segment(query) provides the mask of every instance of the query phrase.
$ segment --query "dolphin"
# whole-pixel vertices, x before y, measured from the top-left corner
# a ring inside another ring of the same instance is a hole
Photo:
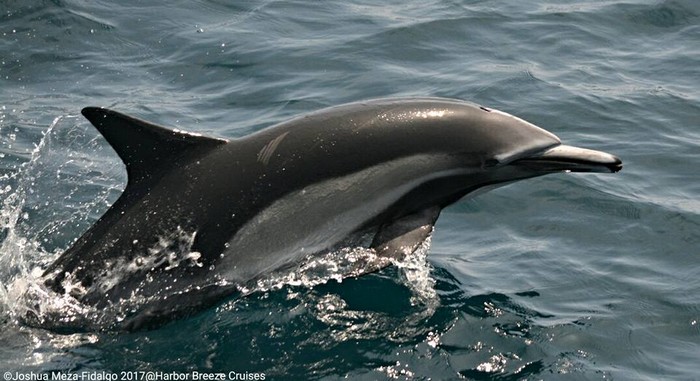
[[[129,180],[121,196],[93,226],[43,272],[44,284],[57,293],[72,295],[84,304],[99,309],[137,300],[117,328],[127,330],[150,328],[211,306],[267,273],[289,267],[308,256],[341,246],[362,234],[370,234],[369,246],[380,256],[399,259],[412,254],[429,235],[442,209],[467,196],[515,181],[558,172],[618,172],[622,161],[612,154],[564,145],[554,134],[510,114],[461,100],[438,98],[389,98],[346,104],[313,112],[236,139],[220,139],[163,127],[109,109],[88,107],[81,111],[117,153],[125,165]]]

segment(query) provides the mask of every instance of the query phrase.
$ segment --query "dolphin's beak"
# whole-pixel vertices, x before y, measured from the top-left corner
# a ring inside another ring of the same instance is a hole
[[[599,172],[614,173],[622,170],[622,162],[618,157],[604,152],[570,146],[564,145],[559,145],[554,147],[527,157],[516,160],[510,164],[524,167],[538,171],[551,172],[559,172],[563,171],[578,172]]]

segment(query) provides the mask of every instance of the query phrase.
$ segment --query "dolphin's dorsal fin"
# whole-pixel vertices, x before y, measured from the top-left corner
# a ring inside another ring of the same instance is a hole
[[[161,173],[165,165],[169,165],[188,155],[214,148],[228,141],[222,139],[212,138],[163,127],[108,109],[95,107],[87,107],[82,110],[82,114],[94,125],[125,163],[130,183],[142,181],[153,177],[155,173]]]

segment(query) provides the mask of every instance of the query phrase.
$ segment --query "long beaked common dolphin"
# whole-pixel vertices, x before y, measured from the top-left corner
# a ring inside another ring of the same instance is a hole
[[[620,159],[607,153],[563,145],[555,135],[526,121],[503,112],[459,100],[438,98],[395,98],[353,103],[316,111],[238,139],[219,139],[165,128],[104,108],[87,107],[81,113],[95,126],[124,162],[128,175],[127,186],[119,198],[96,223],[43,272],[46,286],[59,293],[72,295],[82,303],[99,309],[137,298],[147,300],[126,317],[119,328],[127,330],[147,328],[210,306],[235,292],[236,287],[254,281],[267,273],[287,267],[307,256],[337,247],[354,235],[368,232],[373,236],[370,246],[381,256],[399,258],[409,255],[427,238],[442,209],[468,195],[511,182],[557,172],[618,172],[622,167]]]

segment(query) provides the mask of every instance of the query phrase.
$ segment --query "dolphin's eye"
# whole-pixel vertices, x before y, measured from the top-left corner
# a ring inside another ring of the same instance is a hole
[[[493,111],[492,110],[487,108],[483,106],[480,106],[479,108],[484,111],[489,112]]]

